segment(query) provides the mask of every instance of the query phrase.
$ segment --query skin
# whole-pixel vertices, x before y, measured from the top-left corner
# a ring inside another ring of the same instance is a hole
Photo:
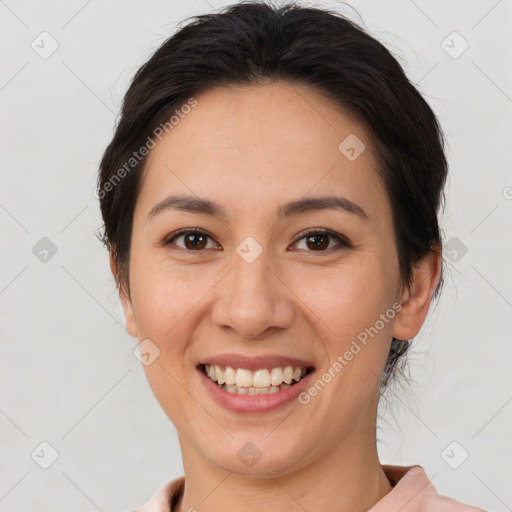
[[[279,83],[210,90],[196,97],[198,104],[150,153],[134,215],[129,273],[130,289],[120,288],[128,333],[140,340],[149,339],[160,349],[160,356],[144,370],[154,394],[178,432],[187,484],[178,511],[258,510],[270,504],[273,511],[367,510],[392,489],[379,462],[376,445],[376,422],[379,382],[393,338],[414,338],[424,321],[440,272],[440,251],[431,253],[416,267],[411,288],[401,286],[390,204],[378,174],[369,133],[365,127],[310,87]],[[402,310],[306,405],[295,400],[273,412],[239,415],[216,404],[203,387],[195,366],[209,356],[224,353],[289,355],[311,361],[320,377],[360,334],[395,304],[401,304]],[[368,218],[333,209],[305,213],[278,221],[275,209],[286,201],[337,194],[361,206]],[[170,209],[146,220],[153,206],[172,194],[190,194],[218,202],[226,209],[227,219]],[[353,247],[344,247],[334,238],[321,239],[338,250],[319,249],[298,233],[309,228],[329,229],[349,239]],[[210,236],[200,250],[186,249],[184,235],[166,245],[162,242],[180,228],[203,228]],[[355,161],[349,161],[337,148],[349,134],[355,134],[367,147]],[[246,236],[252,236],[263,249],[259,257],[249,265],[235,250]],[[237,452],[249,441],[263,454],[251,469],[238,460]],[[115,258],[111,255],[112,272],[117,273]]]

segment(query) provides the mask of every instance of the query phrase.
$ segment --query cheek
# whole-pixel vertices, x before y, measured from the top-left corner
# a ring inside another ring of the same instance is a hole
[[[337,400],[343,397],[344,405],[362,403],[373,394],[378,384],[378,376],[382,373],[389,351],[392,335],[393,320],[395,313],[393,306],[398,270],[389,262],[377,259],[372,255],[361,259],[358,264],[333,269],[327,274],[317,275],[315,279],[308,280],[307,284],[303,281],[298,296],[307,298],[304,302],[313,313],[307,315],[314,323],[317,339],[328,359],[324,372],[337,361],[343,368],[336,372],[335,384],[330,388]]]
[[[189,316],[194,314],[194,310],[198,305],[201,298],[209,288],[207,277],[197,275],[193,277],[186,274],[174,272],[161,272],[155,269],[148,270],[141,277],[141,279],[134,280],[133,293],[135,300],[135,316],[140,331],[147,337],[162,345],[161,349],[179,348],[176,344],[168,341],[177,339],[176,334],[189,322]]]
[[[330,337],[338,338],[341,342],[351,336],[356,336],[361,330],[374,324],[384,312],[392,306],[394,285],[388,278],[392,271],[386,273],[378,262],[373,261],[366,264],[359,264],[344,268],[332,269],[328,274],[318,275],[313,279],[297,284],[301,289],[299,296],[303,297],[308,306],[316,313],[324,326],[324,330],[330,333]]]
[[[132,263],[134,309],[137,325],[141,338],[149,338],[158,348],[160,353],[153,363],[143,367],[148,382],[157,400],[173,424],[186,430],[186,424],[194,421],[195,414],[200,419],[201,413],[193,407],[184,407],[190,400],[191,396],[183,387],[192,374],[187,356],[191,338],[202,316],[206,313],[203,308],[204,303],[201,299],[215,283],[215,279],[209,279],[208,274],[196,271],[182,271],[172,270],[155,262],[150,265],[138,266],[135,258]]]
[[[130,281],[135,318],[140,337],[148,338],[158,345],[161,351],[178,349],[175,343],[166,342],[176,338],[175,333],[180,328],[183,321],[205,293],[204,288],[206,286],[204,273],[196,267],[192,269],[185,269],[170,265],[168,260],[163,256],[134,243],[132,250],[130,265]]]

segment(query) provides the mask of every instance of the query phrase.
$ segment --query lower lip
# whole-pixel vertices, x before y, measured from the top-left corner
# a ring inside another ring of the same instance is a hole
[[[312,371],[298,382],[292,386],[278,392],[261,395],[241,395],[230,393],[223,389],[206,376],[200,368],[197,369],[201,379],[214,400],[220,405],[233,412],[240,413],[249,413],[268,412],[279,408],[292,401],[307,387],[311,377],[316,372]]]

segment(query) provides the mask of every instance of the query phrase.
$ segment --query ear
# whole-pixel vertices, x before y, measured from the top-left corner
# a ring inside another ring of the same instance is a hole
[[[121,301],[125,316],[127,332],[133,337],[138,337],[134,312],[132,302],[129,293],[124,284],[118,282],[118,266],[112,249],[110,252],[110,268],[118,286],[120,299]]]
[[[432,297],[441,276],[441,265],[442,261],[441,252],[441,247],[434,247],[431,252],[415,265],[411,285],[403,291],[400,300],[402,308],[396,317],[393,330],[393,337],[402,340],[408,340],[416,336],[420,330],[424,322],[427,315]]]

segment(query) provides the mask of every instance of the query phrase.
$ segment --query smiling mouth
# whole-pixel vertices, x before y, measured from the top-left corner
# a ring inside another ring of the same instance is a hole
[[[253,371],[248,369],[225,366],[221,366],[214,364],[200,364],[199,368],[210,380],[227,392],[240,395],[262,395],[276,393],[291,387],[301,380],[315,369],[312,367],[292,366],[269,368],[264,368]]]

